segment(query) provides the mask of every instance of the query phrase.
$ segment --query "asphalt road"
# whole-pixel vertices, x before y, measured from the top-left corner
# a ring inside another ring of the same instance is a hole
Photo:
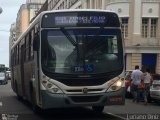
[[[145,106],[143,102],[138,103],[134,103],[133,104],[132,99],[126,99],[126,104],[123,106],[115,106],[117,105],[110,106],[106,106],[104,110],[104,113],[100,115],[95,113],[89,108],[73,108],[57,109],[51,110],[39,115],[33,113],[31,106],[28,102],[24,101],[18,101],[16,95],[12,90],[10,84],[10,80],[7,85],[0,85],[0,120],[1,120],[2,116],[3,118],[2,120],[48,120],[119,120],[123,118],[128,118],[132,119],[134,114],[134,117],[137,117],[137,115],[140,115],[144,117],[144,120],[148,119],[155,120],[160,120],[160,104],[155,102],[149,103],[150,104],[146,105]],[[133,120],[137,119],[138,118],[134,118]],[[11,118],[9,119],[4,119],[6,118]]]

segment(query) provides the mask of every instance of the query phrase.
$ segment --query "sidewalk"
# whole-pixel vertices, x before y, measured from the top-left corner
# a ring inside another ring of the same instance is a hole
[[[119,106],[115,105],[111,106],[106,106],[104,111],[107,112],[109,112],[115,114],[152,114],[150,113],[156,114],[160,114],[160,104],[159,104],[155,102],[149,103],[146,105],[144,105],[144,102],[135,103],[131,101],[133,100],[131,99],[126,99],[126,102],[124,106]]]

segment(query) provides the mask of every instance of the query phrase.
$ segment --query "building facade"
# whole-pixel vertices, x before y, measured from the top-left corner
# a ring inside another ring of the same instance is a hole
[[[134,65],[139,65],[144,71],[146,68],[150,68],[151,72],[156,73],[160,73],[160,0],[106,0],[106,9],[115,11],[119,16],[121,20],[122,25],[122,29],[125,43],[126,61],[126,69],[134,69]]]
[[[13,47],[13,45],[16,40],[16,23],[12,23],[10,29],[9,43],[9,52],[11,47],[12,45]]]
[[[20,7],[19,12],[18,10],[15,26],[16,24],[16,31],[15,38],[13,39],[17,40],[22,33],[27,29],[29,25],[31,20],[32,20],[33,16],[34,18],[35,16],[46,0],[27,0],[26,3],[27,4],[22,4]],[[9,43],[12,45],[13,45],[13,43]],[[10,36],[11,38],[12,40],[12,36]],[[11,40],[10,42],[12,42]]]
[[[153,73],[160,73],[160,0],[48,0],[48,10],[69,9],[101,9],[114,11],[119,15],[122,25],[122,32],[124,37],[125,45],[125,51],[126,57],[125,55],[126,63],[126,69],[129,70],[134,69],[134,65],[139,65],[144,71],[146,68],[150,68]]]
[[[15,42],[16,40],[16,23],[12,23],[11,26],[10,30],[9,43],[9,61],[10,59],[10,52],[11,48]],[[9,68],[11,64],[10,65],[10,60],[9,63]]]
[[[48,0],[48,10],[52,10],[55,9],[53,10],[62,9],[105,9],[106,5],[107,4],[105,4],[107,0]]]
[[[29,11],[27,7],[27,4],[23,4],[23,6],[22,4],[17,14],[16,23],[16,41],[22,33],[26,30],[29,24]]]
[[[20,36],[23,32],[25,32],[29,25],[31,20],[32,20],[33,16],[34,18],[35,16],[39,10],[43,5],[46,0],[26,0],[26,4],[23,4],[21,5],[17,14],[16,22],[12,24],[10,30],[9,45],[9,53],[10,55],[10,50],[12,46],[13,46],[16,41]]]
[[[17,31],[16,32],[16,39],[18,39],[21,34],[27,29],[30,23],[30,22],[35,15],[36,17],[36,13],[37,14],[39,10],[42,6],[44,4],[45,0],[27,0],[26,3],[26,4],[21,5],[21,6],[17,15],[16,24]]]
[[[26,0],[26,3],[35,3],[44,4],[45,0]]]

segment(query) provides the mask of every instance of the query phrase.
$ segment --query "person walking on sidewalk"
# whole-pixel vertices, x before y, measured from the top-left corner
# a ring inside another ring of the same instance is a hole
[[[134,101],[139,102],[140,98],[139,94],[137,93],[139,92],[138,89],[138,85],[142,84],[141,83],[142,78],[143,80],[143,75],[142,70],[141,72],[138,65],[135,66],[135,71],[134,69],[131,75],[132,83],[131,82],[132,86],[131,84],[131,89],[133,97],[133,102],[136,102]]]
[[[150,87],[152,83],[153,79],[150,73],[150,69],[146,69],[146,72],[144,74],[144,86],[145,84],[144,93],[144,99],[146,105],[148,103],[148,99]]]

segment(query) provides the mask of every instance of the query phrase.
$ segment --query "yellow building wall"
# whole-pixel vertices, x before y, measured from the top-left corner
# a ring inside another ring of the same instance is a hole
[[[132,63],[131,65],[132,61],[132,54],[126,54],[126,70],[132,70]]]
[[[126,54],[126,70],[134,70],[136,65],[140,65],[139,66],[141,70],[142,65],[141,62],[142,58],[142,54],[140,53],[133,53],[135,54],[130,53],[128,54]],[[160,56],[159,57],[160,59]]]
[[[22,30],[21,28],[22,31],[21,31],[23,34],[24,30],[25,32],[29,25],[29,13],[28,9],[24,9],[21,16],[22,16],[21,20],[22,18],[21,23]]]
[[[132,69],[134,70],[136,65],[139,65],[140,69],[141,69],[142,66],[141,65],[142,54],[140,53],[138,53],[134,54],[136,53],[132,54],[131,61],[131,65],[132,63],[131,68]]]

